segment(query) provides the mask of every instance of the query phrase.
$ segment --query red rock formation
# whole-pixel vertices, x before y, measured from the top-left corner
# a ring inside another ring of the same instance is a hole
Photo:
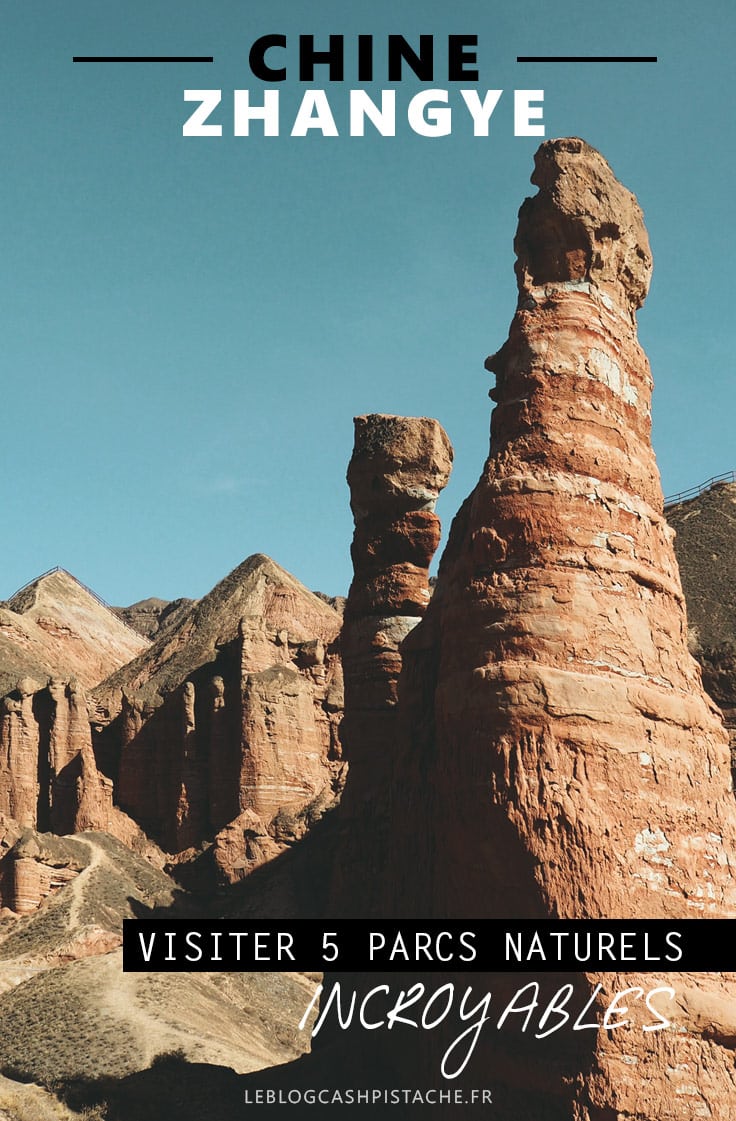
[[[335,801],[341,768],[338,730],[342,704],[340,663],[335,643],[341,624],[340,615],[265,556],[250,557],[205,597],[169,626],[145,653],[94,690],[97,724],[96,751],[102,767],[115,781],[116,802],[173,854],[188,849],[228,828],[217,848],[219,869],[227,879],[239,879],[253,866],[251,854],[259,850],[265,858],[283,849],[274,824],[283,808],[295,813],[328,791]],[[271,839],[255,849],[247,840],[254,833]]]
[[[397,831],[407,841],[393,905],[397,914],[467,917],[681,917],[736,916],[736,822],[726,735],[688,650],[684,603],[650,438],[651,375],[636,336],[635,314],[647,292],[652,261],[641,211],[595,150],[575,139],[546,142],[537,154],[533,180],[540,192],[522,206],[516,240],[519,303],[507,343],[486,365],[497,374],[490,454],[477,487],[455,520],[428,617],[404,642],[405,673],[400,690],[409,739],[396,774],[402,811]],[[691,1011],[678,1017],[679,1033],[602,1032],[559,1078],[549,1051],[517,1061],[498,1033],[489,1056],[497,1118],[663,1119],[733,1116],[736,1111],[728,1006],[736,990],[729,979],[710,974],[707,984],[680,975],[669,979]],[[580,976],[582,986],[652,987],[653,978]],[[706,1017],[691,1014],[699,1000],[709,1007]],[[484,978],[490,987],[509,985],[503,978]]]
[[[58,569],[31,583],[0,609],[0,812],[16,819],[20,824],[65,833],[80,827],[109,829],[129,839],[141,831],[112,809],[112,784],[98,773],[93,753],[85,689],[150,645],[69,574]]]
[[[85,866],[85,861],[70,859],[70,853],[62,841],[53,856],[45,844],[43,836],[28,828],[19,831],[12,830],[6,834],[0,854],[0,905],[17,915],[26,915],[35,912],[44,900],[75,878]]]
[[[34,712],[34,697],[40,688],[39,683],[24,677],[12,695],[4,697],[0,703],[0,813],[8,816],[23,825],[35,825],[38,805],[39,727]]]
[[[53,827],[60,833],[72,828],[76,807],[75,762],[83,745],[91,745],[90,729],[84,697],[73,687],[55,681],[43,689],[34,681],[24,679],[15,691],[2,700],[3,715],[0,727],[0,811],[14,818],[21,824],[45,829]]]
[[[352,770],[340,808],[340,859],[335,869],[332,890],[335,912],[342,917],[374,916],[384,891],[384,878],[390,858],[387,835],[391,777],[397,734],[397,683],[401,667],[400,644],[424,614],[430,599],[428,569],[440,538],[440,521],[434,511],[439,494],[448,481],[452,464],[452,448],[444,431],[435,419],[373,415],[355,418],[355,444],[347,475],[356,527],[351,550],[354,575],[345,609],[341,638],[346,714],[342,727],[343,750]]]
[[[139,851],[151,849],[137,825],[113,805],[113,782],[98,770],[92,747],[91,731],[85,695],[75,684],[53,681],[44,689],[36,682],[25,678],[14,692],[2,699],[0,713],[0,817],[6,815],[20,825],[63,834],[89,829],[105,830]]]
[[[23,824],[64,833],[77,829],[104,829],[142,851],[147,843],[136,821],[175,854],[196,847],[228,825],[227,837],[215,848],[220,875],[238,880],[256,863],[255,852],[266,860],[290,843],[289,831],[276,824],[281,814],[310,823],[337,798],[341,784],[339,729],[342,706],[342,674],[336,644],[341,615],[265,557],[251,557],[199,603],[176,602],[152,644],[137,634],[67,573],[58,570],[31,584],[0,609],[0,811]],[[88,704],[81,686],[93,684],[112,669],[116,671],[94,690],[91,708],[96,743],[93,751]],[[227,853],[243,850],[235,868],[227,867]],[[269,839],[253,847],[251,834]]]
[[[3,905],[17,914],[21,915],[33,913],[47,897],[73,879],[78,875],[78,871],[46,865],[31,857],[18,857],[11,861],[9,870],[12,877],[11,885],[7,900],[3,894]]]

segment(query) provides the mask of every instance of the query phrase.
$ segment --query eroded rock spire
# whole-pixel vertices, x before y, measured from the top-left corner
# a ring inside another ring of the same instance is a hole
[[[429,566],[440,540],[440,521],[435,512],[436,500],[449,479],[453,455],[448,437],[436,420],[374,414],[355,418],[355,443],[347,475],[355,524],[351,553],[355,573],[346,604],[341,646],[345,684],[345,713],[341,731],[344,752],[350,769],[339,812],[341,857],[335,868],[331,894],[334,914],[344,917],[373,917],[386,909],[386,880],[395,859],[387,836],[398,731],[397,684],[401,667],[400,644],[421,619],[430,601]]]
[[[651,375],[637,338],[635,314],[647,292],[652,262],[640,208],[598,152],[579,139],[549,140],[538,151],[533,179],[540,192],[521,207],[516,241],[519,302],[506,344],[486,364],[496,375],[490,453],[479,481],[455,520],[428,616],[404,642],[400,700],[407,730],[396,781],[415,817],[397,824],[410,839],[395,886],[394,907],[400,913],[440,917],[688,918],[736,915],[736,811],[731,785],[727,737],[687,648],[685,607],[650,436]],[[496,1036],[491,1047],[501,1118],[650,1119],[733,1116],[736,1110],[730,1030],[723,1011],[734,992],[724,976],[658,978],[675,988],[674,1029],[647,1036],[635,1015],[628,1030],[599,1034],[561,1074],[547,1049],[529,1080],[531,1055],[516,1063],[512,1045]],[[577,985],[650,989],[657,977],[579,975]],[[485,976],[490,988],[507,980]]]

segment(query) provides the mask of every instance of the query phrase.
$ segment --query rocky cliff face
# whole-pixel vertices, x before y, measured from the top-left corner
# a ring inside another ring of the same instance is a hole
[[[478,485],[455,519],[428,615],[403,643],[404,667],[399,693],[407,724],[395,776],[403,813],[395,834],[406,839],[393,902],[395,912],[440,917],[681,917],[736,916],[736,883],[732,871],[736,824],[725,731],[688,650],[684,602],[650,439],[651,371],[637,340],[635,314],[647,292],[652,260],[640,209],[597,151],[574,139],[545,142],[537,154],[533,181],[540,191],[521,208],[516,242],[519,301],[507,343],[486,364],[496,375],[490,453]],[[529,1084],[529,1055],[519,1064],[497,1039],[490,1062],[503,1117],[682,1118],[698,1115],[727,1118],[736,1108],[727,1024],[704,1037],[686,1016],[682,1032],[653,1040],[641,1032],[600,1033],[556,1081],[550,1053]],[[734,994],[724,978],[711,978],[705,999],[717,1025],[719,1004]],[[639,977],[616,977],[616,988],[652,984]],[[590,988],[607,978],[587,975],[578,981]]]
[[[118,804],[173,854],[215,838],[214,856],[224,877],[235,880],[280,851],[292,836],[284,819],[300,820],[296,833],[306,828],[310,806],[318,804],[322,811],[334,801],[340,786],[341,760],[338,730],[342,707],[342,674],[336,643],[342,617],[267,557],[250,557],[205,597],[164,630],[145,653],[102,683],[93,693],[96,720],[95,749],[103,771],[113,779]]]
[[[156,636],[153,643],[126,624],[67,573],[58,570],[28,586],[0,611],[0,677],[6,692],[0,699],[0,811],[22,825],[63,834],[82,829],[104,829],[138,850],[157,854],[140,829],[176,855],[213,839],[212,854],[219,876],[236,881],[295,842],[335,803],[343,778],[338,727],[342,712],[342,670],[336,644],[342,616],[268,559],[259,555],[248,559],[199,603],[146,601],[128,614]]]
[[[63,834],[79,828],[105,828],[129,841],[139,831],[113,809],[112,782],[99,773],[94,757],[85,689],[148,647],[148,641],[123,624],[114,613],[65,571],[58,569],[27,586],[0,609],[0,814],[6,814],[21,824]]]
[[[0,747],[2,763],[0,770],[0,811],[11,816],[21,824],[64,833],[73,829],[80,798],[83,761],[94,769],[94,760],[91,753],[91,735],[85,695],[79,688],[66,682],[53,681],[41,690],[36,682],[23,679],[12,693],[3,699],[0,720]],[[110,784],[105,798],[111,806],[112,793]]]

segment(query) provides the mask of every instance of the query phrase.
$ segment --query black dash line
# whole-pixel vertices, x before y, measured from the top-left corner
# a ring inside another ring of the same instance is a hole
[[[214,61],[213,56],[73,56],[73,63],[210,63]]]
[[[655,63],[659,60],[656,56],[517,56],[516,61],[520,63],[544,63],[549,62],[560,63]]]

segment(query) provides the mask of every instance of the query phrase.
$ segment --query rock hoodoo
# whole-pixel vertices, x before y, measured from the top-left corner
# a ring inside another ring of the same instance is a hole
[[[436,420],[374,414],[355,418],[355,443],[347,474],[355,529],[351,551],[354,575],[345,607],[341,644],[347,718],[343,720],[341,735],[350,774],[339,811],[341,857],[334,875],[333,892],[336,913],[343,917],[373,916],[384,891],[383,880],[388,862],[387,831],[392,772],[397,736],[397,684],[401,666],[400,643],[424,615],[430,600],[428,569],[440,540],[440,522],[435,512],[436,500],[450,477],[453,454],[447,435]],[[365,844],[366,829],[370,832],[370,845]]]
[[[728,863],[708,858],[693,837],[721,834],[734,823],[723,725],[701,687],[698,668],[688,652],[684,603],[650,438],[651,379],[647,360],[637,341],[634,314],[646,291],[651,262],[640,210],[598,153],[577,139],[543,144],[533,179],[541,192],[522,206],[517,237],[519,304],[506,345],[486,363],[497,374],[490,452],[481,480],[455,522],[427,625],[441,631],[441,667],[436,689],[437,765],[449,768],[468,828],[484,835],[491,820],[503,821],[534,861],[534,888],[524,901],[531,913],[609,915],[622,904],[616,884],[626,881],[626,915],[701,913],[736,901]],[[470,870],[455,866],[454,844],[437,868],[433,905],[456,911],[478,894],[467,892]],[[506,898],[518,913],[520,893],[503,891],[511,871],[505,858],[478,865],[476,885],[494,913]],[[635,839],[656,829],[667,836],[668,874],[653,868],[648,845]],[[482,812],[481,820],[465,811],[472,803]]]
[[[651,375],[637,338],[635,314],[647,293],[652,260],[640,209],[599,153],[577,138],[543,143],[532,179],[540,192],[521,207],[516,242],[519,301],[507,343],[486,364],[496,375],[490,454],[477,486],[455,519],[428,615],[403,643],[404,668],[399,693],[407,728],[396,777],[403,835],[419,839],[406,846],[393,900],[395,913],[439,917],[699,917],[736,915],[736,822],[726,734],[688,650],[684,602],[650,437]],[[719,1002],[732,990],[715,974],[708,982],[712,1030],[700,1036],[691,1016],[678,1022],[682,1030],[653,1037],[636,1030],[600,1034],[587,1057],[581,1055],[557,1084],[542,1057],[529,1082],[530,1057],[517,1064],[496,1036],[492,1064],[502,1116],[576,1119],[730,1117],[736,1110],[736,1090],[727,1024],[719,1028]],[[697,978],[678,977],[677,991],[698,991]],[[592,989],[598,980],[610,988],[611,977],[579,976]],[[617,991],[644,980],[618,976]],[[419,710],[430,713],[423,723],[411,717]]]

